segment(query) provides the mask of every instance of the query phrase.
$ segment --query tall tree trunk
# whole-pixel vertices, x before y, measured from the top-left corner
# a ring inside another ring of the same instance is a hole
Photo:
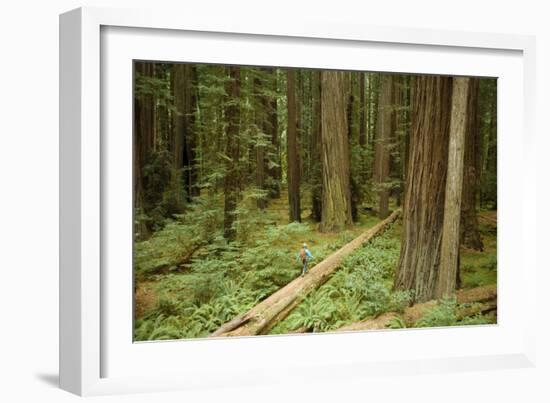
[[[256,170],[255,174],[256,180],[256,187],[260,190],[265,191],[266,189],[265,182],[267,169],[265,156],[266,152],[266,141],[265,137],[269,131],[269,123],[267,117],[269,101],[264,93],[263,95],[264,85],[258,76],[254,79],[255,109],[254,111],[255,115],[256,139],[255,150],[256,162],[255,166]],[[261,197],[257,199],[257,207],[264,210],[267,206],[267,201],[266,197]]]
[[[354,143],[354,121],[355,97],[353,92],[354,86],[354,73],[348,73],[347,86],[345,90],[348,94],[347,116],[348,134],[348,149],[351,150]],[[360,202],[360,187],[352,174],[351,165],[350,168],[350,176],[349,180],[350,186],[350,199],[352,220],[356,221],[358,217],[358,205]],[[352,156],[351,155],[351,151],[347,152]]]
[[[225,116],[227,121],[226,136],[226,153],[230,160],[226,164],[226,173],[224,181],[224,237],[229,240],[234,240],[236,236],[236,232],[233,226],[238,199],[239,179],[239,156],[240,151],[239,138],[240,116],[240,68],[232,66],[229,69],[229,80],[227,84],[226,92],[229,98],[226,103],[225,110]]]
[[[321,72],[317,70],[313,72],[312,80],[313,94],[313,103],[312,154],[311,158],[312,164],[312,173],[311,177],[312,193],[312,215],[315,221],[321,221],[322,207],[321,153]]]
[[[359,93],[360,91],[359,98],[359,145],[363,148],[365,148],[367,143],[367,138],[365,120],[365,112],[366,108],[365,103],[365,73],[360,71],[359,76]]]
[[[136,96],[134,102],[134,176],[134,205],[135,211],[138,216],[147,213],[145,199],[145,178],[144,171],[145,165],[149,162],[150,154],[153,148],[154,136],[154,98],[152,94],[145,94],[140,96]],[[145,62],[135,62],[134,66],[136,80],[139,76],[144,77],[153,77],[154,73],[154,64]],[[134,231],[138,239],[144,239],[149,236],[150,230],[146,222],[138,217],[135,221],[136,223]]]
[[[479,109],[479,90],[480,82],[479,78],[471,78],[469,86],[465,145],[464,152],[464,166],[462,199],[460,236],[461,244],[468,248],[483,251],[483,243],[480,235],[477,214],[477,198],[479,191],[480,184],[481,156],[482,146],[481,141]]]
[[[402,182],[401,191],[402,195],[406,195],[406,184],[407,172],[409,164],[410,139],[411,123],[411,110],[412,90],[414,82],[414,78],[410,76],[407,76],[404,81],[406,86],[404,97],[404,131],[405,129],[404,137],[402,142],[402,169],[401,178]]]
[[[321,132],[322,146],[321,158],[322,170],[322,217],[320,229],[325,232],[339,231],[352,224],[350,187],[349,180],[350,169],[349,164],[348,124],[346,115],[347,101],[347,72],[323,71],[321,75],[321,108],[322,128]]]
[[[295,72],[293,69],[287,69],[287,105],[288,109],[287,120],[287,173],[288,189],[289,211],[289,218],[291,222],[301,222],[300,193],[300,165],[297,142],[297,112],[296,101]]]
[[[304,166],[303,149],[302,144],[304,136],[303,131],[303,121],[302,117],[303,107],[303,72],[298,68],[295,72],[295,94],[296,116],[296,137],[299,167],[299,171],[300,185],[304,177]]]
[[[433,299],[439,269],[445,194],[445,186],[447,167],[452,85],[452,78],[437,76],[418,76],[415,81],[409,157],[406,190],[404,204],[400,256],[397,268],[394,286],[398,289],[413,291],[415,301],[422,302]]]
[[[402,122],[403,124],[402,114],[403,98],[402,100],[403,77],[402,75],[394,75],[392,84],[393,90],[392,110],[393,118],[393,125],[390,137],[390,143],[398,145],[402,143]],[[397,181],[401,180],[402,164],[402,160],[399,158],[390,158],[390,177]],[[401,206],[402,190],[401,186],[394,186],[390,189],[390,193],[394,195],[396,204],[399,208]]]
[[[392,98],[393,92],[393,76],[388,74],[382,74],[378,100],[378,112],[376,128],[375,163],[375,180],[379,189],[379,205],[378,216],[382,219],[389,215],[389,190],[387,187],[387,182],[389,178],[390,168],[390,139],[392,135],[392,128],[394,127]]]
[[[271,179],[270,197],[275,198],[280,198],[280,192],[281,168],[281,162],[279,158],[278,159],[280,146],[278,120],[277,101],[278,81],[277,76],[278,76],[276,67],[268,70],[270,71],[270,76],[268,85],[272,94],[269,98],[268,114],[269,128],[269,132],[271,135],[271,158],[274,159],[275,164],[268,168],[268,174]]]
[[[196,162],[195,147],[196,146],[193,131],[197,101],[195,92],[193,86],[196,80],[196,67],[186,64],[176,64],[173,71],[174,77],[174,102],[176,111],[174,121],[174,166],[181,177],[182,185],[189,202],[193,197],[198,195]]]
[[[447,298],[453,296],[456,286],[460,240],[460,225],[464,163],[464,148],[467,119],[469,78],[458,77],[453,79],[452,107],[450,127],[448,161],[445,196],[443,228],[442,233],[441,258],[435,297],[440,298]]]
[[[497,103],[496,82],[493,83],[494,92],[491,97],[490,113],[487,154],[487,166],[485,175],[494,178],[493,191],[489,192],[490,199],[494,202],[492,208],[497,209],[497,196],[496,189],[497,167]]]
[[[376,129],[377,125],[378,113],[378,104],[381,79],[382,73],[370,73],[369,82],[372,81],[370,92],[370,103],[369,107],[370,111],[370,127],[369,129],[367,143],[370,144],[374,143]],[[373,175],[374,175],[374,170],[372,171]]]

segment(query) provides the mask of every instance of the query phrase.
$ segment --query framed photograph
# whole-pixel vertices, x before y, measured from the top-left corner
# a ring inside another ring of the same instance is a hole
[[[149,11],[84,8],[60,16],[60,246],[60,382],[63,389],[86,395],[278,383],[299,377],[326,381],[368,375],[528,367],[534,363],[534,330],[525,313],[534,312],[535,266],[531,243],[516,240],[536,231],[528,195],[534,176],[533,143],[534,39],[526,36],[371,27],[312,20],[259,26],[251,21],[217,20]]]

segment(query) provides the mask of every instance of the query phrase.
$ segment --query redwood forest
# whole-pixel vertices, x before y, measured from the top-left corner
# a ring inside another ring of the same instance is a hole
[[[497,78],[493,78],[289,68],[134,61],[133,163],[134,311],[134,341],[390,329],[497,324]]]

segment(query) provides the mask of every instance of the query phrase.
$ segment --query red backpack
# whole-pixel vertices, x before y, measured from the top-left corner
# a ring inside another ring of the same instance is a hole
[[[305,248],[302,248],[300,251],[300,257],[303,262],[306,258],[306,253]]]

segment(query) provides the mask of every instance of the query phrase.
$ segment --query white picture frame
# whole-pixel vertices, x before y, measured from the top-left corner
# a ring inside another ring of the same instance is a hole
[[[62,388],[80,395],[124,393],[289,382],[297,377],[328,381],[383,373],[392,375],[447,371],[529,367],[535,365],[534,326],[529,318],[519,321],[518,312],[535,312],[535,245],[524,235],[535,232],[536,210],[530,206],[528,192],[514,192],[513,184],[525,190],[535,188],[534,129],[535,39],[528,36],[376,27],[301,19],[282,24],[173,14],[168,11],[80,8],[60,16],[60,384]],[[491,71],[501,71],[504,84],[499,86],[499,197],[505,196],[503,205],[499,204],[499,325],[480,328],[458,328],[297,336],[264,337],[135,344],[127,336],[132,331],[128,314],[129,295],[128,270],[118,277],[108,270],[110,259],[119,259],[126,268],[132,257],[127,252],[128,240],[116,230],[125,227],[124,214],[107,214],[125,194],[113,194],[132,178],[109,162],[114,148],[129,154],[128,103],[132,95],[128,92],[127,61],[138,57],[134,41],[138,35],[144,59],[178,61],[166,49],[190,36],[188,44],[195,56],[186,61],[269,65],[280,47],[291,49],[275,65],[292,66],[302,53],[310,52],[311,61],[302,60],[298,66],[452,74],[491,75]],[[521,165],[514,173],[507,169],[511,149],[520,157]],[[377,61],[363,62],[356,56],[364,52],[378,52]],[[431,67],[416,56],[405,63],[400,56],[408,51],[410,56],[421,54],[431,62]],[[512,252],[513,233],[523,235],[523,243]],[[362,344],[376,347],[357,355],[352,348]],[[121,251],[113,251],[106,239],[120,241]],[[321,57],[317,47],[331,50],[330,57]],[[521,110],[511,118],[506,112],[519,106]],[[322,348],[327,352],[320,360],[314,353]],[[112,107],[122,114],[112,121]],[[223,361],[240,362],[229,369]],[[123,297],[113,302],[112,290]],[[145,369],[136,369],[137,356]],[[218,51],[207,56],[208,45]],[[390,354],[390,346],[403,345]],[[114,127],[125,134],[112,135]],[[513,138],[513,129],[523,134]],[[218,47],[222,41],[233,46]],[[521,302],[511,303],[518,295]]]

